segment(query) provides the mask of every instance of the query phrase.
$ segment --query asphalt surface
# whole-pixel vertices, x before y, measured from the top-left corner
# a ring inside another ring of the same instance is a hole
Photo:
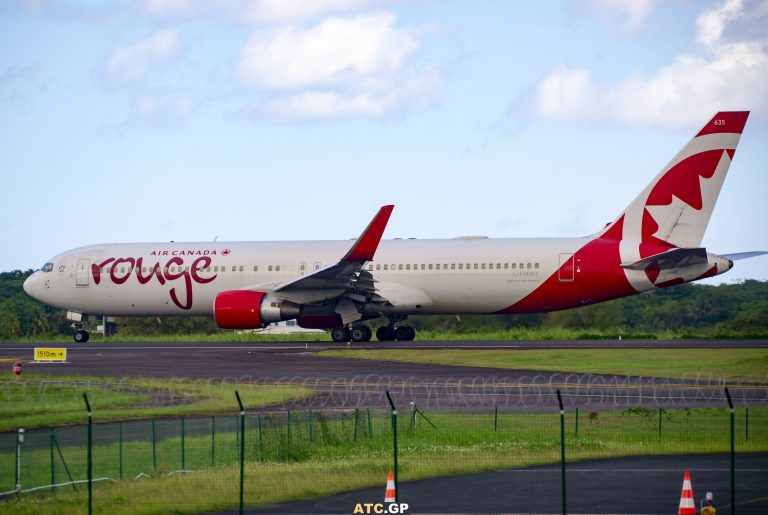
[[[569,513],[622,514],[663,514],[676,513],[680,501],[684,471],[690,471],[694,500],[697,507],[707,491],[713,492],[718,515],[730,514],[730,455],[671,455],[595,460],[567,464],[567,508]],[[559,464],[521,469],[499,471],[400,483],[399,501],[409,504],[411,514],[424,513],[562,513],[561,480],[560,468]],[[736,493],[736,507],[739,515],[768,514],[768,454],[737,454]],[[348,492],[308,501],[293,502],[246,511],[253,514],[322,513],[352,513],[357,503],[382,503],[384,498],[386,478],[382,478],[381,487]],[[233,515],[236,511],[222,512]]]
[[[724,406],[723,386],[728,385],[737,405],[768,405],[768,383],[727,383],[715,374],[694,375],[683,380],[615,375],[599,375],[421,364],[320,356],[319,350],[345,348],[345,344],[317,343],[178,343],[0,344],[0,364],[10,368],[14,360],[22,361],[25,372],[44,372],[52,374],[76,374],[105,377],[105,382],[124,377],[183,377],[216,382],[301,385],[314,389],[317,395],[276,408],[346,408],[387,406],[384,390],[390,390],[398,403],[414,402],[423,409],[443,411],[485,411],[496,406],[503,411],[552,411],[555,407],[555,390],[561,390],[567,408],[578,407],[597,410],[620,410],[635,406],[656,407],[687,407]],[[525,349],[620,348],[768,348],[768,341],[596,341],[529,342],[479,341],[351,344],[351,348],[506,349],[512,352]],[[34,346],[68,347],[68,364],[32,363]]]

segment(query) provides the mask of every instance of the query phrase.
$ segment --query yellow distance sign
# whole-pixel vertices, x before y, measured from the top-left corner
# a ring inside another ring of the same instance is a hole
[[[67,348],[34,348],[34,357],[35,361],[66,361],[67,353]]]

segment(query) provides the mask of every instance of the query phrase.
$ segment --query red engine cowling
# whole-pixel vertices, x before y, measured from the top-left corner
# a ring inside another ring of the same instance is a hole
[[[219,293],[216,297],[214,303],[214,314],[217,325],[222,328],[229,329],[253,329],[262,328],[271,323],[296,318],[300,315],[300,306],[292,302],[272,297],[264,292],[245,290],[233,290]]]

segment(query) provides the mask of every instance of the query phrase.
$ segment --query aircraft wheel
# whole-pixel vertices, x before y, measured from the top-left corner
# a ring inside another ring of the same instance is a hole
[[[382,342],[387,341],[393,341],[395,338],[394,330],[388,326],[382,326],[377,329],[376,334],[377,340]]]
[[[370,341],[372,334],[371,329],[366,326],[359,326],[357,327],[353,327],[350,331],[350,337],[352,341],[357,342],[365,342]]]
[[[88,331],[84,330],[76,330],[73,336],[75,342],[78,343],[83,343],[87,342],[89,338],[89,334]]]
[[[334,342],[348,342],[350,339],[350,330],[344,327],[340,327],[342,328],[337,328],[331,331],[331,337]]]
[[[415,335],[415,331],[412,327],[406,326],[400,326],[395,329],[395,338],[400,341],[410,341],[414,339]]]

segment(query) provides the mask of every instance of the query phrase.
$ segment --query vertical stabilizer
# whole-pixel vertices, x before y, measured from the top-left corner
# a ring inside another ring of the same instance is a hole
[[[745,111],[718,112],[685,146],[664,168],[612,224],[605,228],[599,235],[620,234],[622,240],[656,246],[694,248],[700,245],[749,113]],[[607,231],[618,224],[622,224],[622,231]]]

